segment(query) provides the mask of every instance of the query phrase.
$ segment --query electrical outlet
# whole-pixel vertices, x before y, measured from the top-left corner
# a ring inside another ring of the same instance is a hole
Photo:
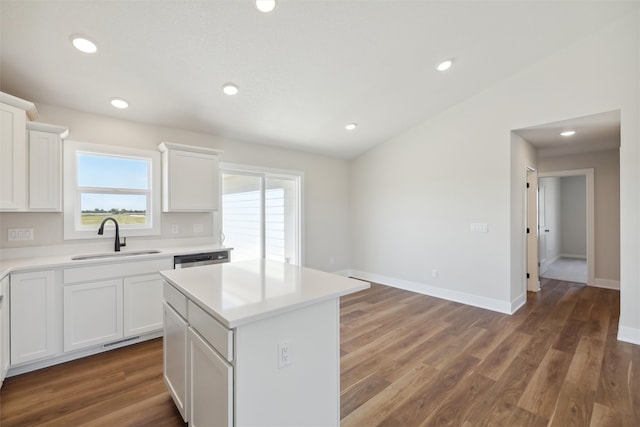
[[[202,233],[203,231],[203,224],[194,224],[193,227],[193,232],[196,233]]]
[[[432,276],[433,278],[437,278],[438,276],[438,271],[437,269],[433,269],[432,272]]]
[[[8,228],[8,241],[20,241],[33,240],[34,234],[33,228]]]
[[[284,341],[278,344],[278,368],[281,369],[291,364],[292,363],[291,356],[291,349],[289,341]]]
[[[171,233],[175,234],[179,233],[179,224],[175,223],[172,223],[171,226]]]

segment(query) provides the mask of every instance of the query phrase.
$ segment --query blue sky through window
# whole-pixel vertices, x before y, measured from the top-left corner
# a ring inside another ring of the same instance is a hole
[[[147,190],[149,186],[149,160],[78,153],[77,169],[78,173],[78,187],[95,187],[109,189],[116,188],[120,189]],[[91,211],[98,209],[109,211],[114,208],[127,210],[146,211],[147,207],[147,196],[136,194],[111,194],[107,192],[101,194],[85,192],[81,193],[81,211]]]

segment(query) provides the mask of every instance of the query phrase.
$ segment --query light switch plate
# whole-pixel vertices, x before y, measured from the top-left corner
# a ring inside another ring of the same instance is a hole
[[[487,233],[488,231],[488,224],[486,223],[472,223],[471,226],[471,231],[474,232],[478,232]]]

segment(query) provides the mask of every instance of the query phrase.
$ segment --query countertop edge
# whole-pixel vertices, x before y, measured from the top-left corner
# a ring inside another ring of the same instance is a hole
[[[222,324],[229,329],[234,329],[240,326],[244,325],[306,307],[326,301],[334,299],[338,299],[343,296],[370,288],[370,283],[362,281],[360,286],[355,286],[349,289],[334,292],[315,298],[275,308],[256,314],[246,316],[240,319],[229,320],[216,311],[187,289],[174,281],[161,272],[160,273],[164,279],[186,296],[192,301]]]
[[[142,260],[159,259],[179,255],[194,254],[202,252],[223,251],[232,251],[233,248],[216,245],[196,245],[192,246],[160,247],[150,248],[161,251],[159,253],[139,255],[128,257],[110,257],[97,259],[73,260],[70,257],[82,254],[29,257],[0,260],[0,280],[11,274],[21,272],[36,271],[46,269],[59,268],[80,267],[121,262],[131,262]],[[146,249],[143,248],[130,249],[133,252]]]

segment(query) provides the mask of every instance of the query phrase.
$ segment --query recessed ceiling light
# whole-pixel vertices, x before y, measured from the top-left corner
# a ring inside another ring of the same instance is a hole
[[[358,125],[355,123],[351,123],[346,125],[345,124],[345,129],[349,131],[355,130]]]
[[[78,34],[75,34],[70,37],[70,39],[75,48],[82,52],[91,54],[97,52],[97,45],[91,40],[86,36]]]
[[[567,131],[561,132],[561,134],[559,135],[566,137],[574,135],[576,132],[572,130]]]
[[[453,63],[453,59],[449,59],[440,63],[436,68],[439,71],[443,71],[447,70],[451,67]]]
[[[227,83],[223,85],[223,92],[228,95],[235,95],[237,94],[239,90],[238,86],[232,83]]]
[[[124,109],[128,108],[129,105],[127,101],[121,98],[111,98],[110,102],[113,107],[120,109]]]
[[[272,12],[275,8],[276,4],[276,0],[256,0],[255,3],[256,8],[260,11],[266,13]]]

